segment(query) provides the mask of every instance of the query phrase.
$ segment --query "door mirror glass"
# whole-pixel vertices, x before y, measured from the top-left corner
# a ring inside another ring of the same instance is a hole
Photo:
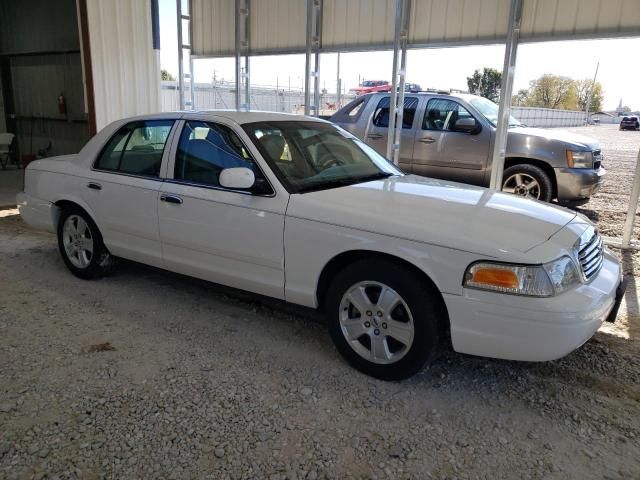
[[[472,133],[477,129],[478,125],[475,119],[470,117],[461,118],[456,121],[454,125],[454,130],[468,133]]]
[[[232,168],[227,168],[222,170],[219,176],[219,182],[222,187],[233,189],[248,189],[254,186],[255,178],[253,171],[251,169],[244,167],[234,167]]]

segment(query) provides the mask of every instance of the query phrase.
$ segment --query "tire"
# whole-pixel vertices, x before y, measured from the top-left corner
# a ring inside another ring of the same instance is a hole
[[[76,276],[83,279],[93,279],[101,277],[109,273],[112,269],[114,260],[105,246],[101,235],[95,223],[85,211],[78,207],[71,207],[63,208],[58,222],[57,233],[59,249],[63,260],[71,272]]]
[[[379,379],[392,381],[405,379],[415,374],[438,353],[444,334],[442,325],[447,325],[448,319],[440,294],[434,287],[410,270],[391,261],[380,259],[360,260],[349,265],[339,272],[333,280],[327,293],[325,307],[331,337],[338,351],[351,366],[366,374]],[[385,310],[384,303],[393,304],[393,294],[397,296],[395,306]],[[384,301],[381,291],[385,288]],[[399,341],[394,335],[403,340]]]
[[[550,202],[553,197],[553,184],[548,174],[542,168],[529,164],[520,164],[509,167],[505,170],[503,176],[503,186],[502,191],[508,193],[512,193],[517,195],[535,199],[546,202]]]

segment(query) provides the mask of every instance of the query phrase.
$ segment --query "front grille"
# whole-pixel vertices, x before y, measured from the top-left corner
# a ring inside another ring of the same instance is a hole
[[[579,260],[585,280],[589,280],[598,273],[603,264],[604,259],[603,242],[601,237],[597,231],[593,230],[591,237],[586,239],[586,242],[580,245],[579,254]]]

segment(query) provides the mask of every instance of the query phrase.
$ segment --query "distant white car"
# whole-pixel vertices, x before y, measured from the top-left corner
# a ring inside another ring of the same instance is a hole
[[[219,111],[214,112],[161,114],[115,121],[94,137],[79,154],[35,161],[26,170],[25,191],[17,196],[21,215],[30,226],[57,233],[60,252],[70,271],[87,280],[108,272],[116,256],[326,311],[331,335],[340,353],[357,369],[381,379],[402,379],[415,373],[445,344],[459,352],[514,360],[541,361],[562,357],[588,340],[606,319],[614,320],[624,288],[620,265],[605,247],[591,222],[572,211],[482,188],[404,174],[365,143],[340,128],[317,119],[280,114]]]

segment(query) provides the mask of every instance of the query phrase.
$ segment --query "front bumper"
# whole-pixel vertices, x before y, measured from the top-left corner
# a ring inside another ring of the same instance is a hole
[[[27,224],[36,229],[43,230],[55,233],[59,214],[59,208],[50,202],[32,196],[24,192],[17,193],[16,200],[20,215]]]
[[[557,197],[559,202],[577,202],[586,201],[599,190],[604,183],[606,171],[602,166],[597,170],[589,169],[567,168],[556,168],[555,171],[557,183]]]
[[[535,298],[464,289],[462,295],[443,294],[450,318],[452,346],[456,352],[496,358],[525,361],[548,361],[563,357],[590,339],[616,307],[616,292],[621,282],[621,272],[619,261],[606,251],[603,267],[595,278],[589,283],[580,285],[555,297],[545,298]]]

